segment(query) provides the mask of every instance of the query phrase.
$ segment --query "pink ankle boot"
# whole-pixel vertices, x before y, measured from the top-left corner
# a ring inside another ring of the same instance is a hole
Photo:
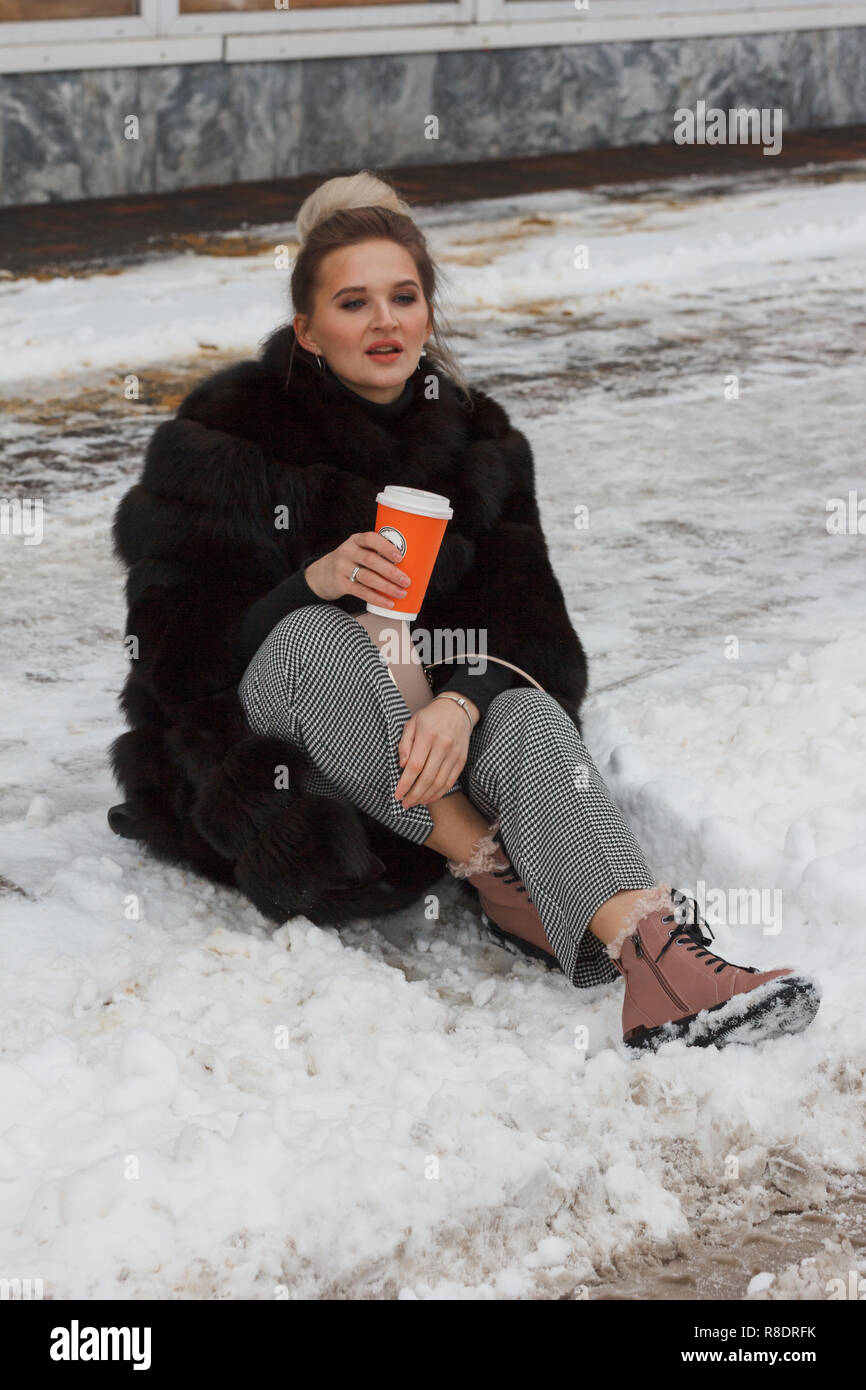
[[[607,945],[607,952],[626,980],[622,1017],[623,1039],[629,1047],[654,1049],[663,1042],[682,1036],[688,1045],[721,1047],[730,1042],[755,1042],[806,1028],[817,1012],[821,994],[816,982],[785,967],[766,971],[734,965],[708,949],[713,939],[707,923],[700,919],[709,936],[702,933],[695,901],[665,884],[650,889],[636,902],[616,939]],[[675,898],[692,904],[694,922],[683,925],[683,907],[677,908]]]
[[[500,822],[498,818],[489,828],[489,832],[475,843],[470,859],[464,863],[446,859],[448,870],[458,879],[468,879],[478,894],[493,937],[508,949],[545,961],[550,967],[561,969],[546,935],[539,915],[505,850],[501,835]]]

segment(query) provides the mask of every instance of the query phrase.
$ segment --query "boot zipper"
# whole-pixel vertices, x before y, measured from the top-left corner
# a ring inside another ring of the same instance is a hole
[[[634,935],[635,955],[645,960],[647,964],[663,989],[674,1003],[688,1014],[689,1007],[672,989],[665,980],[662,973],[649,954],[644,952],[639,934],[635,931]]]

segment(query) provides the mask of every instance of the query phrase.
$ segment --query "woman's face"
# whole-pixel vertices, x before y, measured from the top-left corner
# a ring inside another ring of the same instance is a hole
[[[433,321],[423,294],[415,262],[405,248],[389,240],[377,238],[330,252],[320,264],[320,282],[312,317],[295,314],[294,329],[300,346],[324,358],[335,375],[348,387],[371,401],[385,403],[399,397],[409,376],[416,369],[424,343],[432,331]],[[395,357],[369,355],[369,348],[383,340],[394,340],[402,347]]]

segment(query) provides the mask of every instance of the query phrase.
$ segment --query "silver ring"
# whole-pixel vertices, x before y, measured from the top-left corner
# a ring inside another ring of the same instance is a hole
[[[356,564],[350,576],[350,581],[355,582],[357,574],[362,566]]]

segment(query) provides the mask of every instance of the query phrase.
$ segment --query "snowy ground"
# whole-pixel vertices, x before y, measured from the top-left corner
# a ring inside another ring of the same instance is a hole
[[[259,254],[158,259],[120,273],[45,282],[0,280],[3,497],[44,502],[42,544],[0,534],[4,603],[0,751],[0,1276],[43,1278],[48,1296],[272,1298],[284,1286],[292,1297],[826,1297],[828,1281],[866,1270],[864,1209],[866,1023],[862,907],[866,882],[866,534],[827,534],[827,500],[864,492],[862,343],[866,321],[866,164],[823,170],[604,189],[430,210],[421,217],[450,282],[454,341],[469,378],[499,397],[534,445],[543,518],[556,568],[591,661],[586,739],[658,875],[700,896],[724,954],[760,966],[795,964],[816,973],[825,992],[817,1021],[801,1036],[718,1052],[670,1045],[658,1056],[634,1061],[620,1043],[620,987],[584,991],[489,944],[445,876],[438,923],[416,910],[336,934],[296,918],[275,932],[239,897],[155,864],[109,832],[104,811],[116,798],[104,751],[121,726],[114,701],[124,675],[121,576],[109,553],[109,523],[155,425],[214,362],[250,355],[286,312],[286,271],[274,271],[273,245],[292,242],[292,226],[264,230]],[[710,914],[711,893],[763,890],[764,915],[747,920]],[[141,400],[124,399],[125,374],[140,376]],[[573,268],[574,245],[590,247],[589,269]],[[739,400],[724,399],[727,374],[739,376]],[[576,506],[589,507],[589,529],[574,527]]]

